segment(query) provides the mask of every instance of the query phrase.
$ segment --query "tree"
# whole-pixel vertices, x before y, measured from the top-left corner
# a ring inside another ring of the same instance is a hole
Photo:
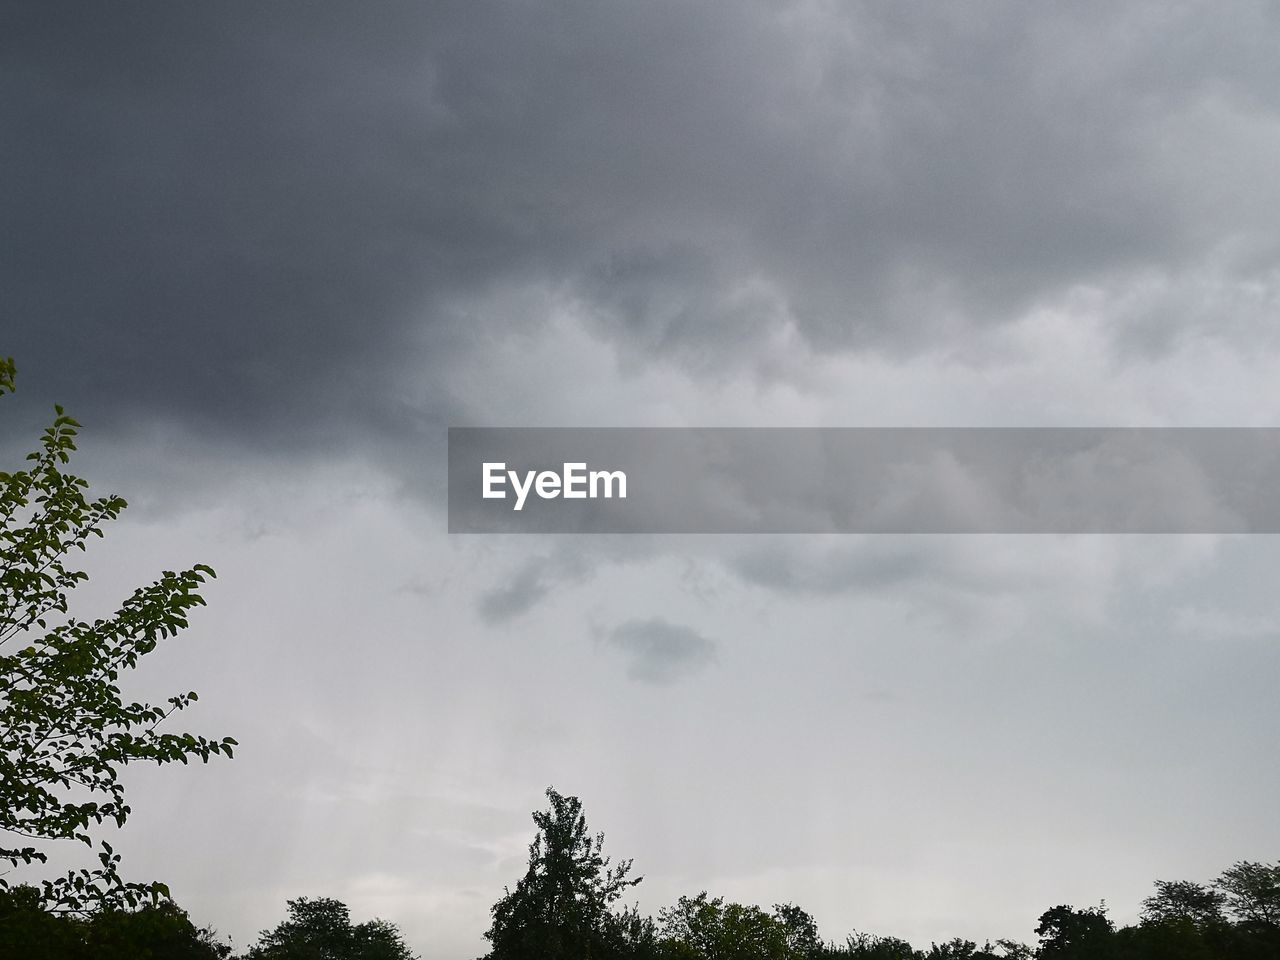
[[[68,594],[88,576],[71,565],[72,552],[79,551],[127,506],[116,495],[88,499],[88,482],[66,471],[80,425],[56,406],[54,423],[44,432],[39,449],[28,456],[26,469],[0,474],[0,832],[22,839],[0,843],[0,864],[14,865],[48,861],[42,842],[72,839],[93,847],[91,832],[107,822],[122,827],[130,813],[119,769],[138,760],[161,764],[232,753],[234,742],[158,731],[163,720],[197,700],[195,691],[171,696],[163,706],[126,701],[117,682],[160,642],[188,626],[188,611],[204,602],[197,590],[214,572],[202,564],[182,572],[165,571],[153,584],[135,591],[111,617],[88,622],[71,614]],[[120,857],[104,840],[98,854],[100,866],[42,883],[42,903],[53,910],[85,911],[95,906],[136,906],[147,899],[156,902],[169,894],[163,883],[124,883],[119,874]],[[0,396],[14,389],[14,364],[11,358],[0,362]],[[0,876],[0,891],[9,886]]]
[[[925,960],[973,960],[980,956],[976,942],[956,937],[942,944],[932,943],[929,951],[925,956]]]
[[[1177,921],[1185,921],[1197,927],[1216,926],[1226,921],[1222,910],[1227,899],[1223,893],[1198,883],[1187,881],[1160,881],[1155,881],[1156,893],[1143,901],[1141,915],[1144,923],[1165,923]]]
[[[64,960],[75,955],[81,943],[79,930],[63,916],[51,913],[43,908],[40,889],[29,885],[17,885],[0,890],[0,957],[20,957],[26,960]]]
[[[1070,906],[1060,905],[1041,914],[1035,933],[1041,938],[1039,956],[1048,960],[1099,960],[1112,954],[1114,929],[1103,907],[1078,910]]]
[[[1122,928],[1116,932],[1117,955],[1127,960],[1216,960],[1221,957],[1242,958],[1248,956],[1226,946],[1231,932],[1228,928],[1199,928],[1186,917],[1171,917],[1159,920],[1145,920],[1139,925]]]
[[[1254,926],[1268,928],[1280,928],[1280,862],[1273,866],[1255,862],[1240,861],[1224,872],[1214,884],[1225,894],[1227,907],[1243,922]]]
[[[993,947],[990,943],[985,944],[983,950],[978,956],[992,958],[992,960],[1031,960],[1034,952],[1026,944],[1006,938],[999,938]],[[994,952],[998,949],[999,953]]]
[[[681,897],[675,906],[660,911],[661,936],[668,956],[682,960],[797,960],[803,955],[791,951],[787,926],[781,920],[758,907],[726,902],[721,898],[710,899],[705,891],[694,897]]]
[[[895,937],[885,937],[862,933],[850,934],[842,950],[828,952],[835,956],[854,958],[858,960],[915,960],[919,956],[910,943]]]
[[[80,927],[83,950],[74,956],[95,960],[227,960],[231,953],[231,947],[217,939],[212,929],[195,927],[186,912],[170,899],[146,904],[136,909],[106,909],[97,911],[87,918],[74,918],[64,921]]]
[[[288,918],[272,930],[261,932],[258,943],[247,953],[247,960],[414,960],[414,956],[405,943],[396,925],[387,921],[376,919],[352,926],[349,909],[343,902],[327,898],[300,898],[287,902]]]
[[[485,934],[491,945],[490,960],[593,960],[634,955],[632,936],[652,937],[636,915],[613,913],[613,906],[628,889],[641,882],[642,878],[628,879],[632,863],[629,859],[610,868],[610,859],[603,856],[604,834],[590,835],[579,799],[548,788],[549,809],[532,813],[537,832],[529,848],[529,863],[525,876],[492,907],[492,928]]]
[[[793,904],[774,904],[773,915],[781,925],[791,956],[805,960],[818,956],[822,948],[816,922],[808,912]]]
[[[230,946],[219,941],[211,930],[197,928],[183,910],[170,900],[148,903],[135,910],[102,909],[86,917],[51,912],[43,908],[40,889],[27,884],[0,892],[0,957],[20,957],[24,960],[227,960],[231,952]]]

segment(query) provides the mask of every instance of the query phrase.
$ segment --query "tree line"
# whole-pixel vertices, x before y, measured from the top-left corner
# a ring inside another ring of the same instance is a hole
[[[603,835],[589,833],[579,800],[548,789],[549,809],[533,814],[537,832],[530,849],[527,873],[493,906],[487,960],[834,960],[1031,960],[1277,960],[1280,956],[1280,863],[1237,862],[1209,884],[1186,881],[1156,881],[1154,893],[1144,901],[1139,923],[1117,928],[1107,916],[1105,907],[1054,906],[1038,916],[1035,945],[1009,939],[981,944],[958,937],[922,950],[897,937],[854,932],[838,943],[823,940],[811,915],[795,904],[776,904],[770,909],[713,898],[706,892],[682,898],[653,917],[642,917],[636,907],[619,907],[626,892],[641,881],[630,877],[630,859],[613,866],[603,854]]]
[[[897,937],[853,932],[840,943],[822,939],[812,916],[796,904],[780,903],[767,909],[701,893],[683,897],[651,918],[622,902],[642,878],[631,876],[632,860],[614,863],[604,855],[604,836],[589,832],[580,800],[548,789],[549,808],[532,814],[536,829],[525,874],[492,906],[486,960],[1275,960],[1280,957],[1280,863],[1237,862],[1210,883],[1157,880],[1136,924],[1116,927],[1104,907],[1053,906],[1038,917],[1034,945],[1008,938],[981,944],[959,937],[921,948]],[[36,886],[20,886],[0,891],[0,959],[27,960],[417,960],[395,923],[379,919],[353,924],[347,905],[329,898],[290,900],[286,918],[239,955],[209,927],[199,927],[168,897],[134,906],[111,905],[82,910],[50,910]]]

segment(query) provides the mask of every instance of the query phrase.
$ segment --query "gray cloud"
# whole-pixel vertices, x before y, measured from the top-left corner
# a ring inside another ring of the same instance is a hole
[[[1108,283],[1137,269],[1182,270],[1233,241],[1249,251],[1228,264],[1226,286],[1261,277],[1274,261],[1279,191],[1262,161],[1277,105],[1276,17],[1257,5],[1088,4],[1068,9],[998,2],[957,10],[768,5],[462,4],[131,6],[128,10],[60,12],[56,4],[7,13],[4,46],[4,274],[7,345],[41,389],[108,419],[167,417],[258,445],[331,445],[360,432],[389,435],[456,416],[465,400],[429,386],[465,343],[538,325],[544,316],[480,316],[473,303],[497,287],[533,284],[560,288],[629,353],[674,355],[700,369],[733,362],[761,330],[791,322],[820,348],[924,349],[957,325],[997,322],[1075,283]]]
[[[716,644],[689,627],[669,622],[661,618],[631,620],[621,624],[603,635],[604,642],[620,650],[628,660],[627,675],[635,680],[656,685],[668,684],[698,672],[716,660]]]
[[[536,558],[525,563],[509,580],[491,588],[480,597],[477,607],[482,619],[492,624],[501,623],[514,618],[528,611],[547,595],[552,586],[551,578],[545,568],[545,558]]]
[[[555,588],[582,581],[590,577],[592,560],[600,562],[619,554],[618,549],[595,551],[571,549],[562,544],[558,548],[529,556],[517,563],[511,571],[498,576],[493,584],[482,592],[475,606],[482,620],[492,625],[501,624],[527,613],[543,600]]]
[[[824,550],[798,548],[786,538],[763,541],[739,552],[729,559],[730,566],[744,581],[777,590],[822,594],[879,590],[902,585],[936,574],[939,560],[938,553],[926,544],[904,542],[900,537],[887,542],[858,540],[853,546]]]
[[[57,399],[86,423],[83,471],[135,503],[102,552],[93,587],[110,603],[160,569],[205,559],[221,574],[197,625],[152,678],[203,694],[191,728],[242,740],[234,763],[141,773],[126,863],[137,877],[169,877],[182,905],[246,943],[300,893],[345,897],[358,915],[396,919],[424,955],[479,955],[490,904],[522,869],[542,788],[554,782],[587,798],[590,817],[646,874],[645,911],[704,887],[742,901],[803,903],[832,937],[864,923],[916,940],[1024,936],[1046,905],[1106,897],[1130,920],[1155,875],[1206,879],[1234,859],[1276,847],[1275,772],[1255,759],[1276,738],[1273,545],[1268,537],[1212,544],[1155,538],[450,539],[420,507],[441,501],[443,425],[1274,423],[1280,131],[1280,14],[1264,2],[983,3],[942,5],[728,2],[228,2],[215,4],[7,5],[0,17],[0,351],[19,360],[21,390],[1,410],[10,425]],[[583,655],[587,624],[599,623],[597,656]],[[1003,880],[978,889],[975,868]]]

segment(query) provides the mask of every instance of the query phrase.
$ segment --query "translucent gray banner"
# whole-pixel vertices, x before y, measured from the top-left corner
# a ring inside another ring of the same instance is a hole
[[[448,524],[453,533],[1280,533],[1280,428],[451,428],[448,433]]]

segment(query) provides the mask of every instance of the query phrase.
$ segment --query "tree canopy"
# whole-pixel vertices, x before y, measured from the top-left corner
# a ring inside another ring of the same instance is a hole
[[[492,926],[485,936],[491,942],[490,960],[595,960],[618,956],[632,937],[647,939],[647,932],[628,923],[626,914],[612,910],[625,891],[641,882],[642,878],[628,878],[632,863],[629,859],[610,867],[610,859],[603,855],[604,834],[590,835],[578,797],[564,796],[551,787],[545,792],[551,807],[532,814],[537,831],[529,849],[529,863],[525,876],[492,909]]]
[[[230,946],[218,940],[212,929],[196,927],[185,910],[169,899],[146,903],[134,909],[102,908],[82,916],[45,910],[40,890],[27,884],[0,891],[0,957],[27,960],[227,960],[231,952]]]
[[[262,933],[257,943],[246,955],[246,960],[415,960],[395,925],[379,918],[353,926],[347,905],[335,899],[325,898],[309,899],[304,897],[288,901],[288,918],[273,929]]]

